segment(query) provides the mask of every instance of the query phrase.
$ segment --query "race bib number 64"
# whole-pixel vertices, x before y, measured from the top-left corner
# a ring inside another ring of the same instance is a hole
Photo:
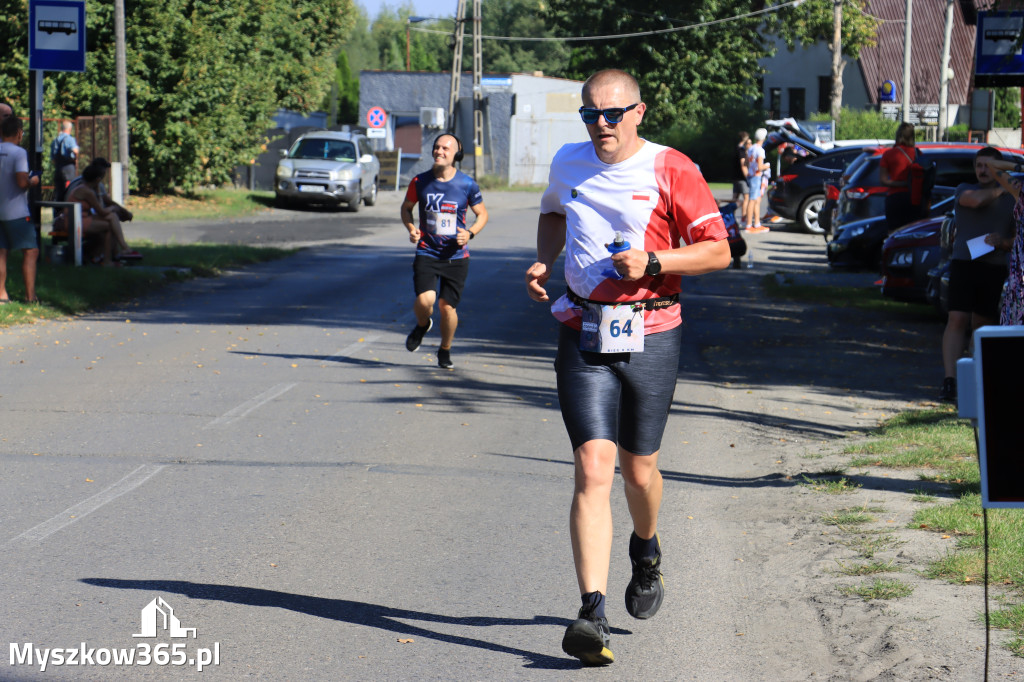
[[[644,320],[642,307],[635,307],[629,304],[615,305],[590,306],[583,309],[583,314],[580,345],[581,350],[603,353],[644,352]]]

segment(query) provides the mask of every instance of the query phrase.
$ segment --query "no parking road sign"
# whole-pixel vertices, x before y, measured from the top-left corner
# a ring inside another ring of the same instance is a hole
[[[379,106],[374,106],[369,109],[366,117],[367,123],[370,128],[381,128],[385,126],[387,119],[387,115],[383,108]]]

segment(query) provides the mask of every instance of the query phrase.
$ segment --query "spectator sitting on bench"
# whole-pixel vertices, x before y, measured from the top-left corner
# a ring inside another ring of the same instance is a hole
[[[84,170],[79,182],[68,190],[65,200],[82,204],[82,237],[99,237],[102,241],[102,252],[89,259],[105,266],[115,265],[114,249],[116,244],[119,253],[123,254],[130,251],[125,241],[120,220],[116,211],[103,205],[97,192],[105,170],[91,165]],[[55,228],[66,229],[64,221],[70,218],[70,211],[64,211],[53,224]]]
[[[117,253],[112,257],[105,245],[100,255],[107,265],[115,260],[135,260],[143,258],[139,252],[129,248],[124,238],[121,223],[132,220],[134,214],[111,199],[102,181],[103,177],[111,166],[107,160],[98,156],[86,167],[81,176],[77,177],[68,185],[66,197],[67,201],[75,201],[83,205],[83,236],[93,236],[102,237],[109,228],[113,238],[112,246]],[[54,223],[55,227],[65,227],[59,220]],[[79,188],[85,187],[86,191],[78,192]],[[100,218],[100,224],[95,224],[96,218]],[[90,195],[94,201],[88,202]],[[86,224],[90,224],[90,229],[86,229]]]
[[[132,212],[116,202],[111,198],[104,183],[101,180],[96,193],[103,206],[115,210],[121,222],[130,222],[133,218]],[[105,175],[107,170],[111,168],[111,164],[104,157],[96,157],[90,162],[89,166],[95,166],[101,169]],[[70,191],[81,179],[81,175],[70,182],[67,190]]]

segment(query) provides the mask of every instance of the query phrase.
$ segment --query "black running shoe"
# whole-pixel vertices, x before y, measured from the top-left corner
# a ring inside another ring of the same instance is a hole
[[[614,661],[614,657],[609,648],[610,638],[610,629],[606,618],[594,616],[593,609],[585,606],[580,609],[577,619],[567,628],[562,641],[562,648],[564,652],[571,656],[578,658],[584,665],[597,666],[608,665]]]
[[[439,348],[437,353],[438,361],[438,366],[441,368],[453,368],[454,364],[451,359],[450,354],[450,349],[441,349]]]
[[[630,557],[632,568],[632,578],[627,587],[625,595],[625,602],[628,613],[636,619],[648,619],[656,614],[662,603],[664,596],[664,588],[660,568],[661,558],[660,539],[657,544],[657,555],[652,559],[637,559]]]
[[[940,392],[940,400],[944,402],[957,402],[957,386],[956,379],[951,377],[946,377],[943,382]]]
[[[406,344],[407,351],[414,352],[419,348],[425,335],[432,327],[433,323],[431,318],[426,326],[422,326],[416,325],[407,337]]]

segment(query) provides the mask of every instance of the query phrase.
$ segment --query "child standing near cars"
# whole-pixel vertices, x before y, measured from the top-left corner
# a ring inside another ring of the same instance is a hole
[[[745,208],[743,221],[746,231],[752,233],[767,231],[769,229],[761,225],[761,200],[765,184],[765,173],[770,171],[770,165],[766,162],[763,144],[768,132],[765,128],[758,128],[755,132],[754,140],[747,152],[747,176],[749,191],[749,200]]]

